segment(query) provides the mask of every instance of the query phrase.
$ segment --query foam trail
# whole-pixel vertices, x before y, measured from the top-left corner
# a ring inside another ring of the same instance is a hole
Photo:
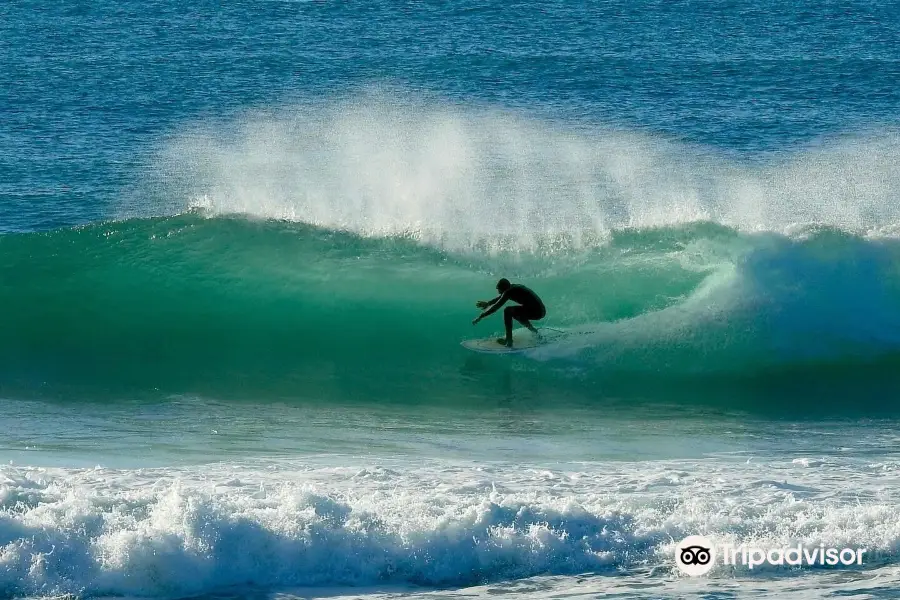
[[[900,294],[894,276],[898,250],[895,241],[874,241],[828,232],[797,241],[778,236],[754,239],[754,245],[736,258],[711,267],[710,273],[689,295],[665,308],[610,323],[581,326],[565,341],[534,351],[531,355],[542,360],[579,357],[587,352],[603,367],[637,371],[695,373],[756,372],[766,369],[838,360],[863,361],[900,354],[900,316],[896,309]],[[684,254],[693,253],[689,243]]]
[[[576,129],[499,111],[398,100],[376,93],[329,105],[307,104],[263,115],[251,114],[225,128],[198,128],[172,140],[160,157],[167,206],[132,206],[122,210],[132,215],[202,208],[213,214],[239,213],[265,218],[292,220],[369,235],[409,235],[451,250],[486,247],[529,251],[552,244],[581,247],[606,238],[615,229],[671,226],[694,221],[711,221],[744,231],[788,231],[797,225],[822,224],[857,232],[890,231],[900,223],[900,136],[896,132],[842,137],[796,153],[754,164],[735,161],[701,148],[649,134],[600,128]]]

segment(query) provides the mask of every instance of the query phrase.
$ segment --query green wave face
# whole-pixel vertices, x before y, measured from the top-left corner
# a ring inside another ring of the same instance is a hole
[[[704,276],[692,272],[666,273],[668,267],[652,257],[622,273],[606,272],[618,249],[609,249],[608,256],[532,259],[512,255],[489,258],[446,254],[422,247],[407,239],[370,239],[288,223],[183,216],[97,225],[71,230],[0,237],[4,307],[17,318],[4,321],[0,335],[5,380],[37,388],[71,383],[158,389],[173,392],[251,392],[272,387],[297,395],[337,392],[352,395],[405,393],[434,395],[433,378],[455,380],[470,356],[457,344],[463,338],[488,335],[503,328],[500,315],[474,329],[469,321],[478,314],[473,302],[495,295],[494,284],[499,275],[521,276],[552,303],[550,322],[559,325],[625,317],[665,305],[669,298],[684,294]],[[601,290],[617,288],[617,299]]]
[[[556,239],[533,252],[441,252],[407,237],[370,238],[292,223],[191,215],[133,220],[44,233],[0,236],[0,302],[7,317],[0,325],[0,375],[5,395],[116,397],[129,394],[193,394],[255,398],[303,398],[316,401],[476,403],[509,393],[549,403],[634,397],[732,403],[743,394],[817,386],[831,391],[890,386],[900,343],[897,242],[871,240],[824,228],[793,238],[769,234],[752,235],[709,224],[614,232],[604,243],[577,251]],[[547,325],[569,329],[573,335],[531,354],[517,357],[482,357],[459,347],[459,340],[496,334],[503,328],[500,314],[473,328],[474,300],[491,298],[496,278],[503,276],[528,284],[543,297],[548,307]]]

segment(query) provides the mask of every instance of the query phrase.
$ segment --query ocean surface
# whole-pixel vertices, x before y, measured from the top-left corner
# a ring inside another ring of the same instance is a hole
[[[94,3],[11,0],[0,4],[0,598],[288,600],[296,598],[898,598],[900,592],[900,6],[886,0],[711,0],[389,2],[100,0]],[[472,327],[476,300],[492,298],[500,276],[531,286],[549,307],[544,326],[566,332],[532,351],[508,356],[475,355],[459,342],[502,332],[501,314]],[[676,543],[692,534],[722,545],[866,548],[862,566],[717,565],[703,577],[688,577],[675,566]]]

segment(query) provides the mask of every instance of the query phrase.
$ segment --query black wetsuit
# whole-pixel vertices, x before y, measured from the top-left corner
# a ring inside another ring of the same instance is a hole
[[[510,299],[519,305],[507,307],[504,311],[504,321],[507,337],[511,337],[513,318],[527,326],[532,321],[540,320],[546,316],[546,309],[540,298],[532,290],[522,285],[514,284],[502,294],[488,303],[488,307],[482,316],[487,316],[496,311]]]

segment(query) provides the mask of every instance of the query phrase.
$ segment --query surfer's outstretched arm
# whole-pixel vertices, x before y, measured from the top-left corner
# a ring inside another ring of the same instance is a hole
[[[508,299],[508,295],[509,294],[505,293],[500,296],[496,298],[489,303],[487,308],[480,316],[473,320],[473,324],[477,324],[481,320],[492,314],[505,304]]]
[[[489,307],[498,301],[499,301],[502,295],[494,298],[494,299],[487,301],[480,301],[480,300],[476,302],[476,307],[480,309],[485,309]]]

